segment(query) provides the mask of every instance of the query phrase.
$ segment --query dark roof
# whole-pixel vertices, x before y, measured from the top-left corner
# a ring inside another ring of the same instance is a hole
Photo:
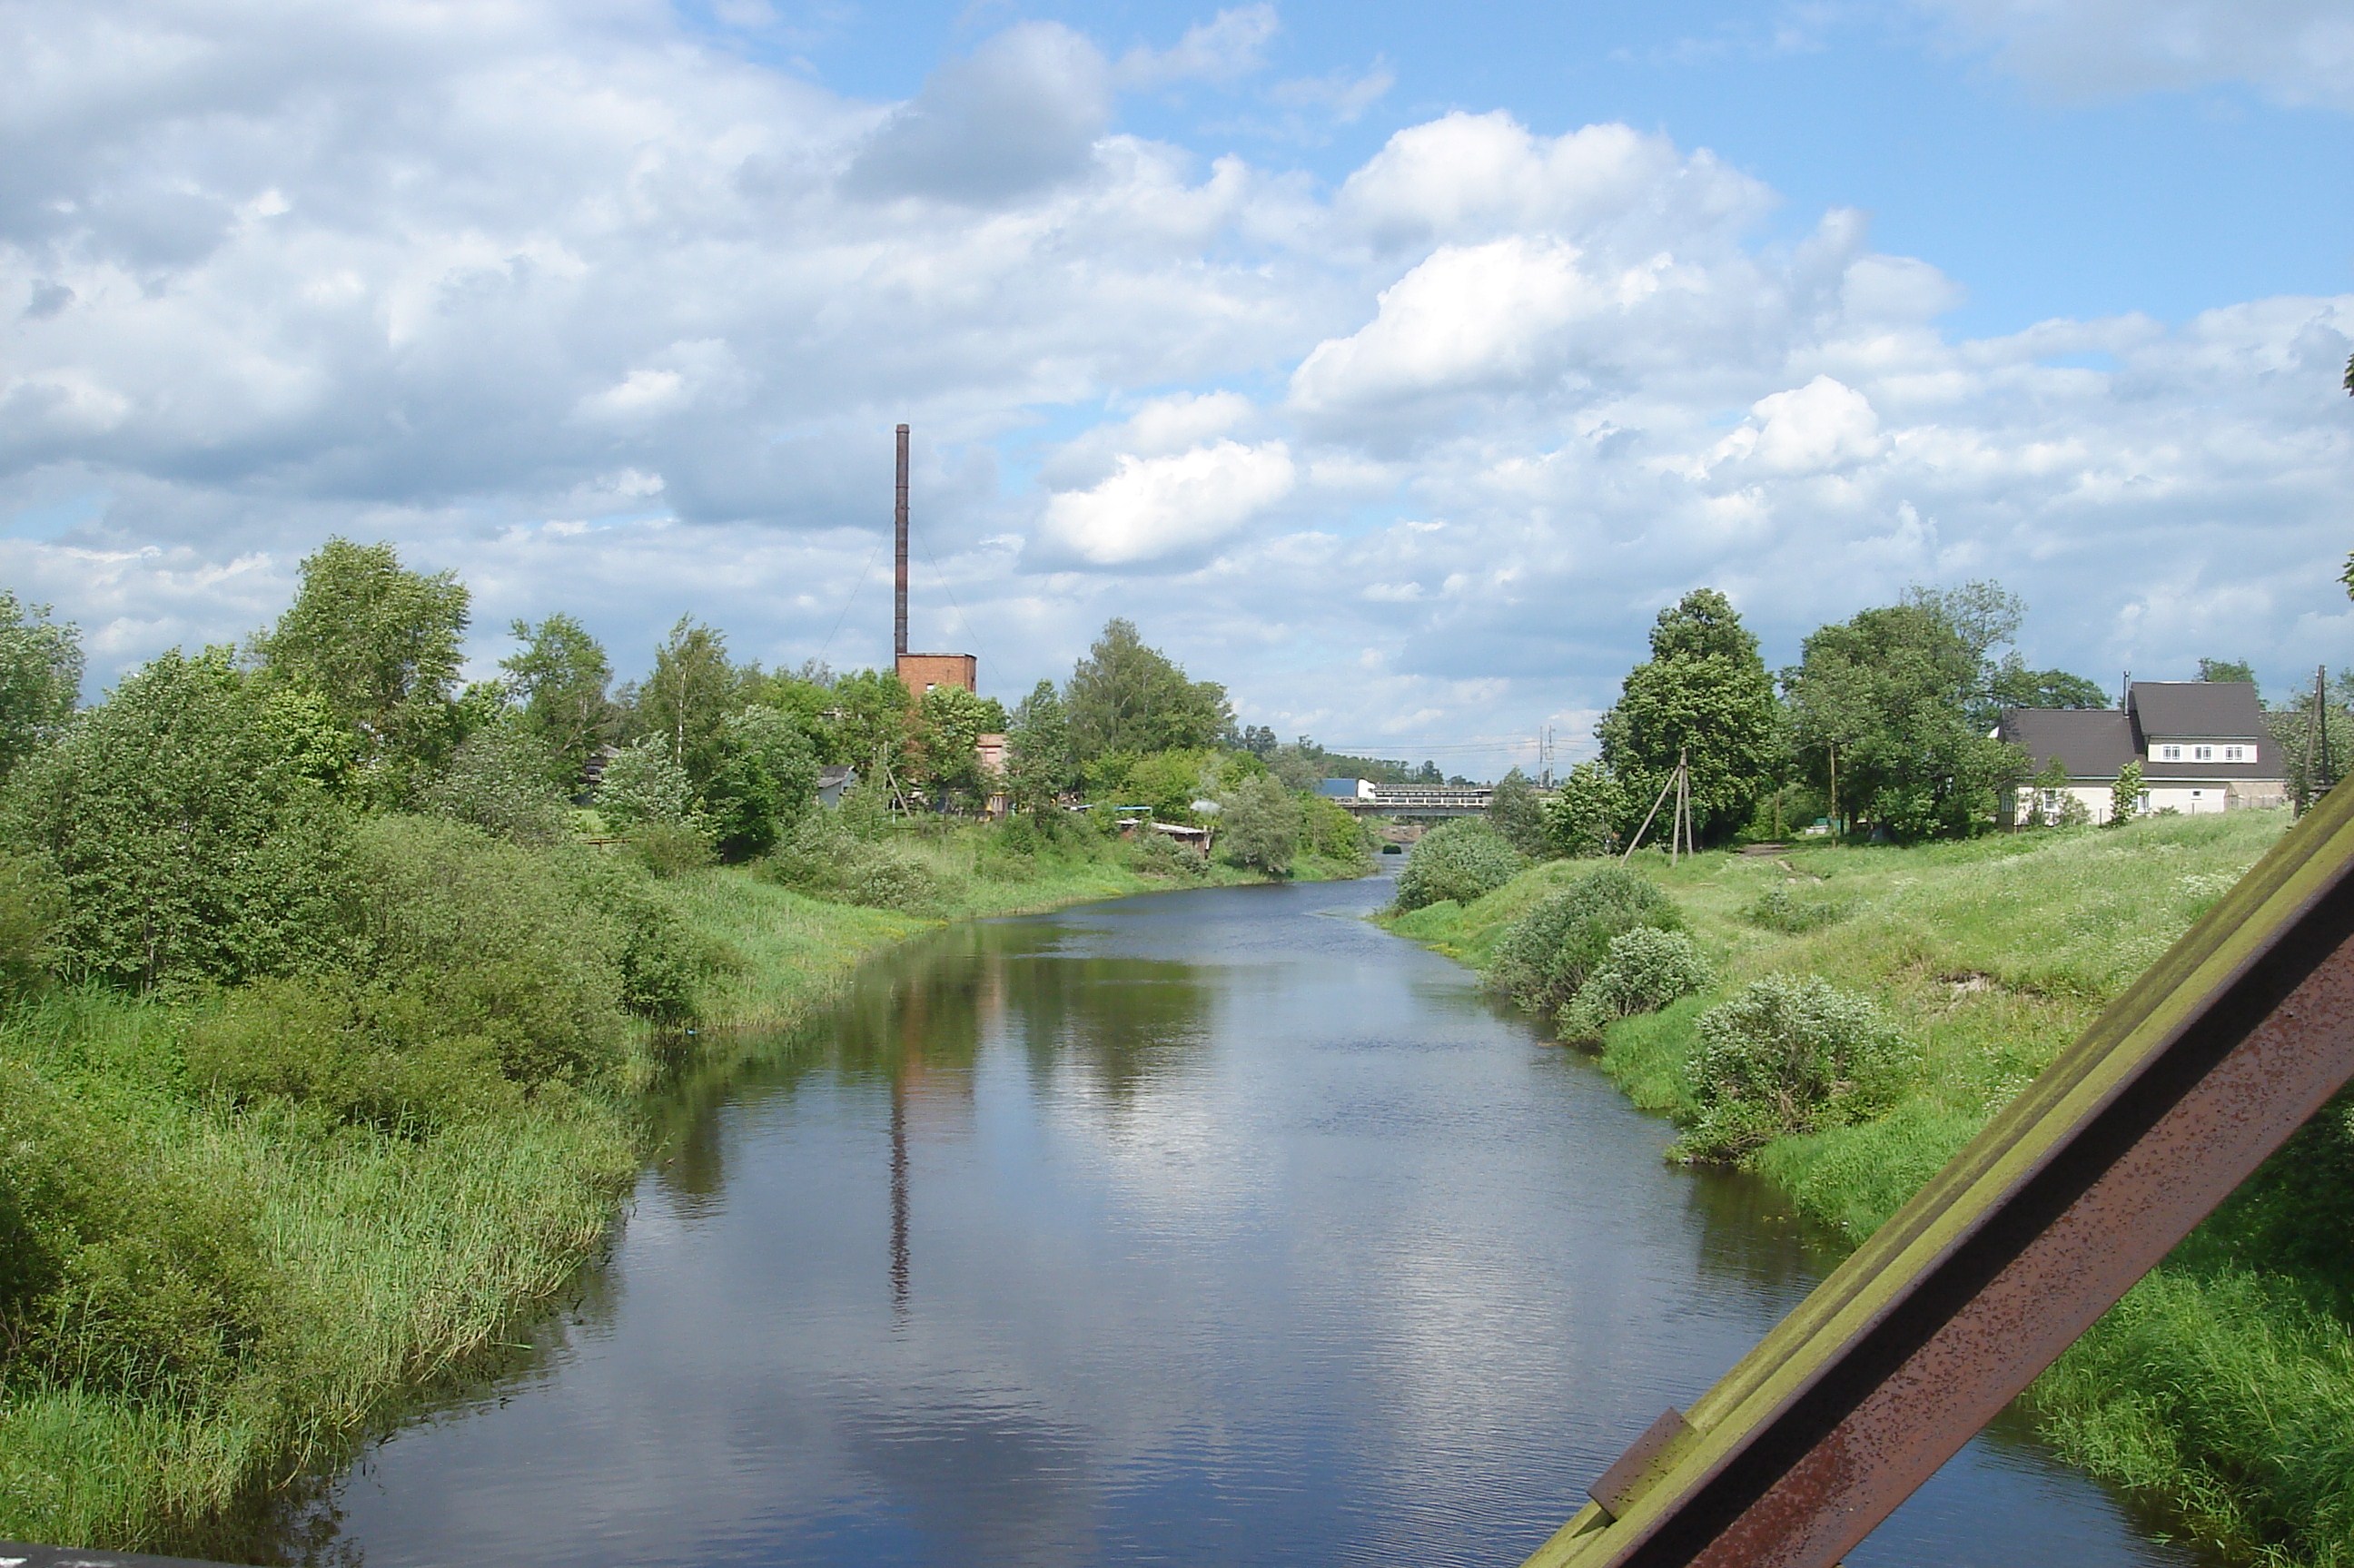
[[[2116,710],[2013,708],[2003,710],[1998,737],[2021,747],[2030,757],[2031,773],[2041,773],[2056,755],[2072,778],[2113,779],[2138,754],[2127,715]]]
[[[2146,780],[2194,781],[2271,780],[2285,778],[2277,746],[2270,734],[2253,685],[2246,683],[2147,683],[2129,687],[2129,710],[2004,709],[1998,737],[2020,747],[2031,758],[2031,772],[2040,773],[2056,755],[2073,779],[2114,779],[2126,762],[2141,758]],[[2255,741],[2253,759],[2237,763],[2211,760],[2159,761],[2151,757],[2151,737],[2200,742]]]
[[[2255,686],[2246,682],[2135,682],[2130,685],[2128,705],[2143,736],[2244,740],[2264,738],[2266,729]]]

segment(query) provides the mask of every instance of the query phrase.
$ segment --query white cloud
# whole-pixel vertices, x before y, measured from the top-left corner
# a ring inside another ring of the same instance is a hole
[[[2340,0],[1918,0],[1971,44],[1991,45],[2005,68],[2072,96],[2097,96],[2222,82],[2247,83],[2280,103],[2354,110],[2354,13]]]
[[[1264,66],[1266,47],[1279,31],[1279,19],[1273,5],[1262,3],[1222,10],[1210,21],[1191,26],[1176,45],[1161,51],[1140,46],[1120,58],[1116,76],[1121,87],[1146,88],[1189,81],[1227,83],[1259,70]]]
[[[1725,464],[1782,475],[1811,473],[1850,465],[1877,456],[1884,446],[1876,415],[1864,395],[1829,376],[1818,375],[1804,387],[1770,395],[1753,405],[1750,419],[1717,446],[1709,468]]]
[[[1449,114],[1402,129],[1330,195],[1297,169],[1124,134],[1097,46],[1062,28],[1017,26],[942,67],[908,105],[865,104],[695,42],[652,0],[196,10],[122,4],[0,10],[0,116],[18,154],[0,168],[0,577],[87,627],[96,684],[172,642],[237,638],[278,613],[298,560],[330,532],[395,540],[410,561],[466,577],[481,630],[567,609],[608,639],[625,674],[683,611],[724,626],[742,656],[855,665],[887,653],[890,426],[916,426],[917,635],[978,652],[993,692],[1062,673],[1107,616],[1122,613],[1281,733],[1495,736],[1606,704],[1659,606],[1703,581],[1732,592],[1779,663],[1808,629],[1928,579],[1994,575],[2025,595],[2039,663],[2186,673],[2203,652],[2286,671],[2332,657],[2347,615],[2335,586],[2354,450],[2338,376],[2354,344],[2354,298],[2255,300],[2177,324],[2128,316],[1961,339],[1943,322],[1961,287],[1927,260],[1875,254],[1860,215],[1835,209],[1792,246],[1761,237],[1774,193],[1716,159],[1621,125],[1540,136],[1504,114]]]
[[[1203,548],[1232,535],[1293,491],[1297,479],[1289,450],[1280,440],[1256,447],[1221,440],[1170,456],[1145,458],[1122,456],[1113,475],[1087,491],[1058,493],[1048,501],[1041,525],[1045,552],[1099,567],[1140,567]]]

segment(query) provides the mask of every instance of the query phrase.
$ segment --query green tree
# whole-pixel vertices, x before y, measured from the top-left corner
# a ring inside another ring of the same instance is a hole
[[[1525,775],[1515,766],[1498,782],[1491,792],[1488,820],[1513,848],[1529,856],[1542,858],[1553,853],[1545,803]]]
[[[922,780],[932,791],[957,801],[977,802],[984,789],[978,750],[978,737],[984,733],[1003,733],[1007,720],[1001,705],[956,686],[939,685],[926,693],[917,705],[914,749]]]
[[[1274,778],[1261,774],[1237,779],[1220,798],[1217,841],[1219,855],[1230,863],[1280,876],[1289,873],[1304,822],[1298,800]]]
[[[2202,682],[2231,682],[2255,684],[2257,680],[2249,662],[2214,659],[2202,657],[2199,662],[2199,679]]]
[[[893,672],[858,671],[843,677],[834,685],[830,760],[856,768],[865,787],[889,802],[913,772],[909,754],[914,725],[914,703],[906,686]]]
[[[596,808],[610,825],[626,831],[646,825],[698,825],[692,781],[670,754],[668,736],[660,734],[643,736],[609,758],[602,771],[595,796]]]
[[[423,791],[421,800],[428,811],[477,826],[494,836],[515,843],[551,843],[564,837],[567,825],[566,801],[551,780],[558,773],[540,732],[520,712],[507,712],[477,727],[460,743],[445,773]]]
[[[1754,800],[1768,786],[1776,751],[1774,689],[1751,636],[1722,592],[1696,589],[1660,613],[1650,635],[1651,659],[1628,672],[1618,703],[1596,726],[1604,764],[1624,788],[1626,803],[1638,816],[1617,825],[1632,831],[1682,756],[1688,758],[1695,827],[1703,839],[1721,839],[1747,821]]]
[[[1975,710],[1985,675],[1984,649],[1966,636],[1934,596],[1914,595],[1898,605],[1865,610],[1848,621],[1819,629],[1804,641],[1802,662],[1782,677],[1793,719],[1792,736],[1800,768],[1843,809],[1857,812],[1899,841],[1969,834],[1993,819],[2003,790],[2016,787],[2026,763],[2017,748],[1988,739]]]
[[[1623,809],[1619,787],[1606,767],[1597,759],[1574,764],[1545,813],[1547,853],[1566,858],[1596,857],[1615,852],[1619,841],[1615,824]]]
[[[1009,761],[1008,789],[1016,809],[1035,814],[1053,810],[1061,796],[1077,787],[1078,769],[1071,749],[1067,715],[1052,682],[1041,680],[1015,710],[1008,734]]]
[[[404,569],[390,544],[362,546],[337,536],[302,562],[297,597],[271,631],[259,641],[259,652],[270,675],[284,683],[314,691],[356,738],[355,761],[367,795],[382,802],[406,800],[448,757],[460,736],[455,694],[469,595],[452,573],[420,574]]]
[[[654,669],[635,694],[637,728],[663,737],[670,756],[683,769],[698,794],[716,773],[721,759],[726,717],[741,705],[740,690],[744,676],[728,660],[724,636],[715,629],[684,615],[657,650]]]
[[[2137,760],[2126,763],[2112,787],[2109,825],[2115,827],[2132,821],[2138,811],[2144,779],[2142,765]]]
[[[7,790],[8,838],[46,861],[65,895],[52,938],[55,965],[66,977],[142,990],[167,980],[239,980],[319,965],[334,958],[346,821],[266,715],[272,692],[238,667],[230,650],[215,648],[191,659],[175,651],[149,662],[75,722],[58,742],[21,764]]]
[[[25,605],[13,591],[0,588],[0,782],[25,758],[54,738],[77,706],[84,660],[76,626],[52,620],[48,605]]]
[[[2109,705],[2109,696],[2098,683],[2056,668],[2039,671],[2029,669],[2014,650],[1995,668],[1988,692],[1997,707],[2061,709],[2099,709]]]
[[[1215,745],[1232,726],[1233,715],[1224,687],[1214,682],[1195,682],[1164,654],[1142,643],[1133,622],[1117,618],[1108,622],[1101,635],[1074,670],[1064,693],[1074,754],[1082,763],[1118,750],[1143,753],[1173,748],[1199,748]]]
[[[806,736],[790,715],[767,705],[752,705],[728,716],[723,727],[720,764],[705,792],[705,806],[721,856],[733,862],[768,853],[815,805],[818,762]]]
[[[563,614],[551,614],[535,626],[518,619],[510,630],[522,647],[501,662],[509,694],[519,705],[525,723],[547,749],[551,770],[549,782],[567,795],[576,790],[591,757],[613,734],[617,715],[609,693],[612,672],[605,651],[577,620]]]

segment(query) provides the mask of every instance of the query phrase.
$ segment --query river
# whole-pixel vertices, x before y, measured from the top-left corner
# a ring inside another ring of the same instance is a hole
[[[1176,893],[950,929],[872,963],[833,1013],[761,1065],[677,1091],[667,1139],[607,1258],[504,1376],[374,1444],[307,1521],[293,1554],[368,1564],[1131,1564],[1515,1563],[1580,1505],[1584,1487],[1667,1404],[1688,1405],[1836,1260],[1762,1182],[1664,1164],[1669,1127],[1631,1108],[1594,1066],[1485,999],[1469,972],[1365,924],[1387,881]],[[2013,1419],[1976,1441],[1848,1560],[1853,1564],[2089,1568],[2200,1561],[2148,1535],[2100,1486],[2053,1461]]]

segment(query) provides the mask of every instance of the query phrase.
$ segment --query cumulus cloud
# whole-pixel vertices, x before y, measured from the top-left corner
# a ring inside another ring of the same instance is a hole
[[[2339,0],[1921,0],[1971,44],[1992,45],[2001,64],[2032,80],[2073,96],[2096,96],[2223,82],[2249,84],[2278,102],[2354,111],[2354,14]]]
[[[1061,556],[1095,567],[1143,567],[1198,551],[1229,536],[1292,492],[1297,479],[1289,450],[1281,440],[1253,447],[1225,440],[1163,457],[1121,456],[1112,475],[1087,491],[1057,493],[1047,502],[1042,524],[1042,554],[1047,560]]]
[[[1785,475],[1819,472],[1860,462],[1878,455],[1884,446],[1876,415],[1865,396],[1829,376],[1819,375],[1804,387],[1770,395],[1753,405],[1750,418],[1715,448],[1709,470],[1731,463],[1738,470]]]
[[[1960,288],[1928,259],[1878,253],[1860,214],[1834,209],[1794,244],[1762,237],[1774,193],[1707,154],[1618,124],[1539,135],[1506,114],[1450,113],[1402,128],[1332,191],[1292,169],[1124,133],[1113,67],[1078,33],[1023,24],[946,63],[907,104],[868,104],[686,38],[654,0],[200,10],[123,0],[107,5],[0,9],[0,577],[88,629],[96,685],[165,645],[238,637],[277,613],[300,558],[331,532],[394,540],[415,564],[466,577],[482,629],[567,609],[608,638],[625,673],[682,611],[726,627],[741,656],[854,665],[887,655],[891,425],[915,425],[917,638],[976,652],[994,692],[1063,673],[1108,615],[1129,615],[1196,672],[1227,681],[1251,721],[1340,739],[1491,736],[1606,706],[1659,606],[1700,582],[1730,591],[1780,662],[1811,627],[1924,582],[1992,575],[2026,595],[2036,662],[2186,674],[2202,652],[2305,667],[2354,627],[2335,578],[2354,453],[2338,376],[2354,343],[2354,298],[2254,300],[2173,324],[2128,315],[1967,339],[1944,325]]]
[[[1109,73],[1103,57],[1087,38],[1056,23],[1023,23],[992,38],[969,58],[942,67],[912,101],[895,111],[856,154],[845,179],[851,188],[884,196],[921,196],[980,205],[999,203],[1077,177],[1091,166],[1095,142],[1109,122]]]

